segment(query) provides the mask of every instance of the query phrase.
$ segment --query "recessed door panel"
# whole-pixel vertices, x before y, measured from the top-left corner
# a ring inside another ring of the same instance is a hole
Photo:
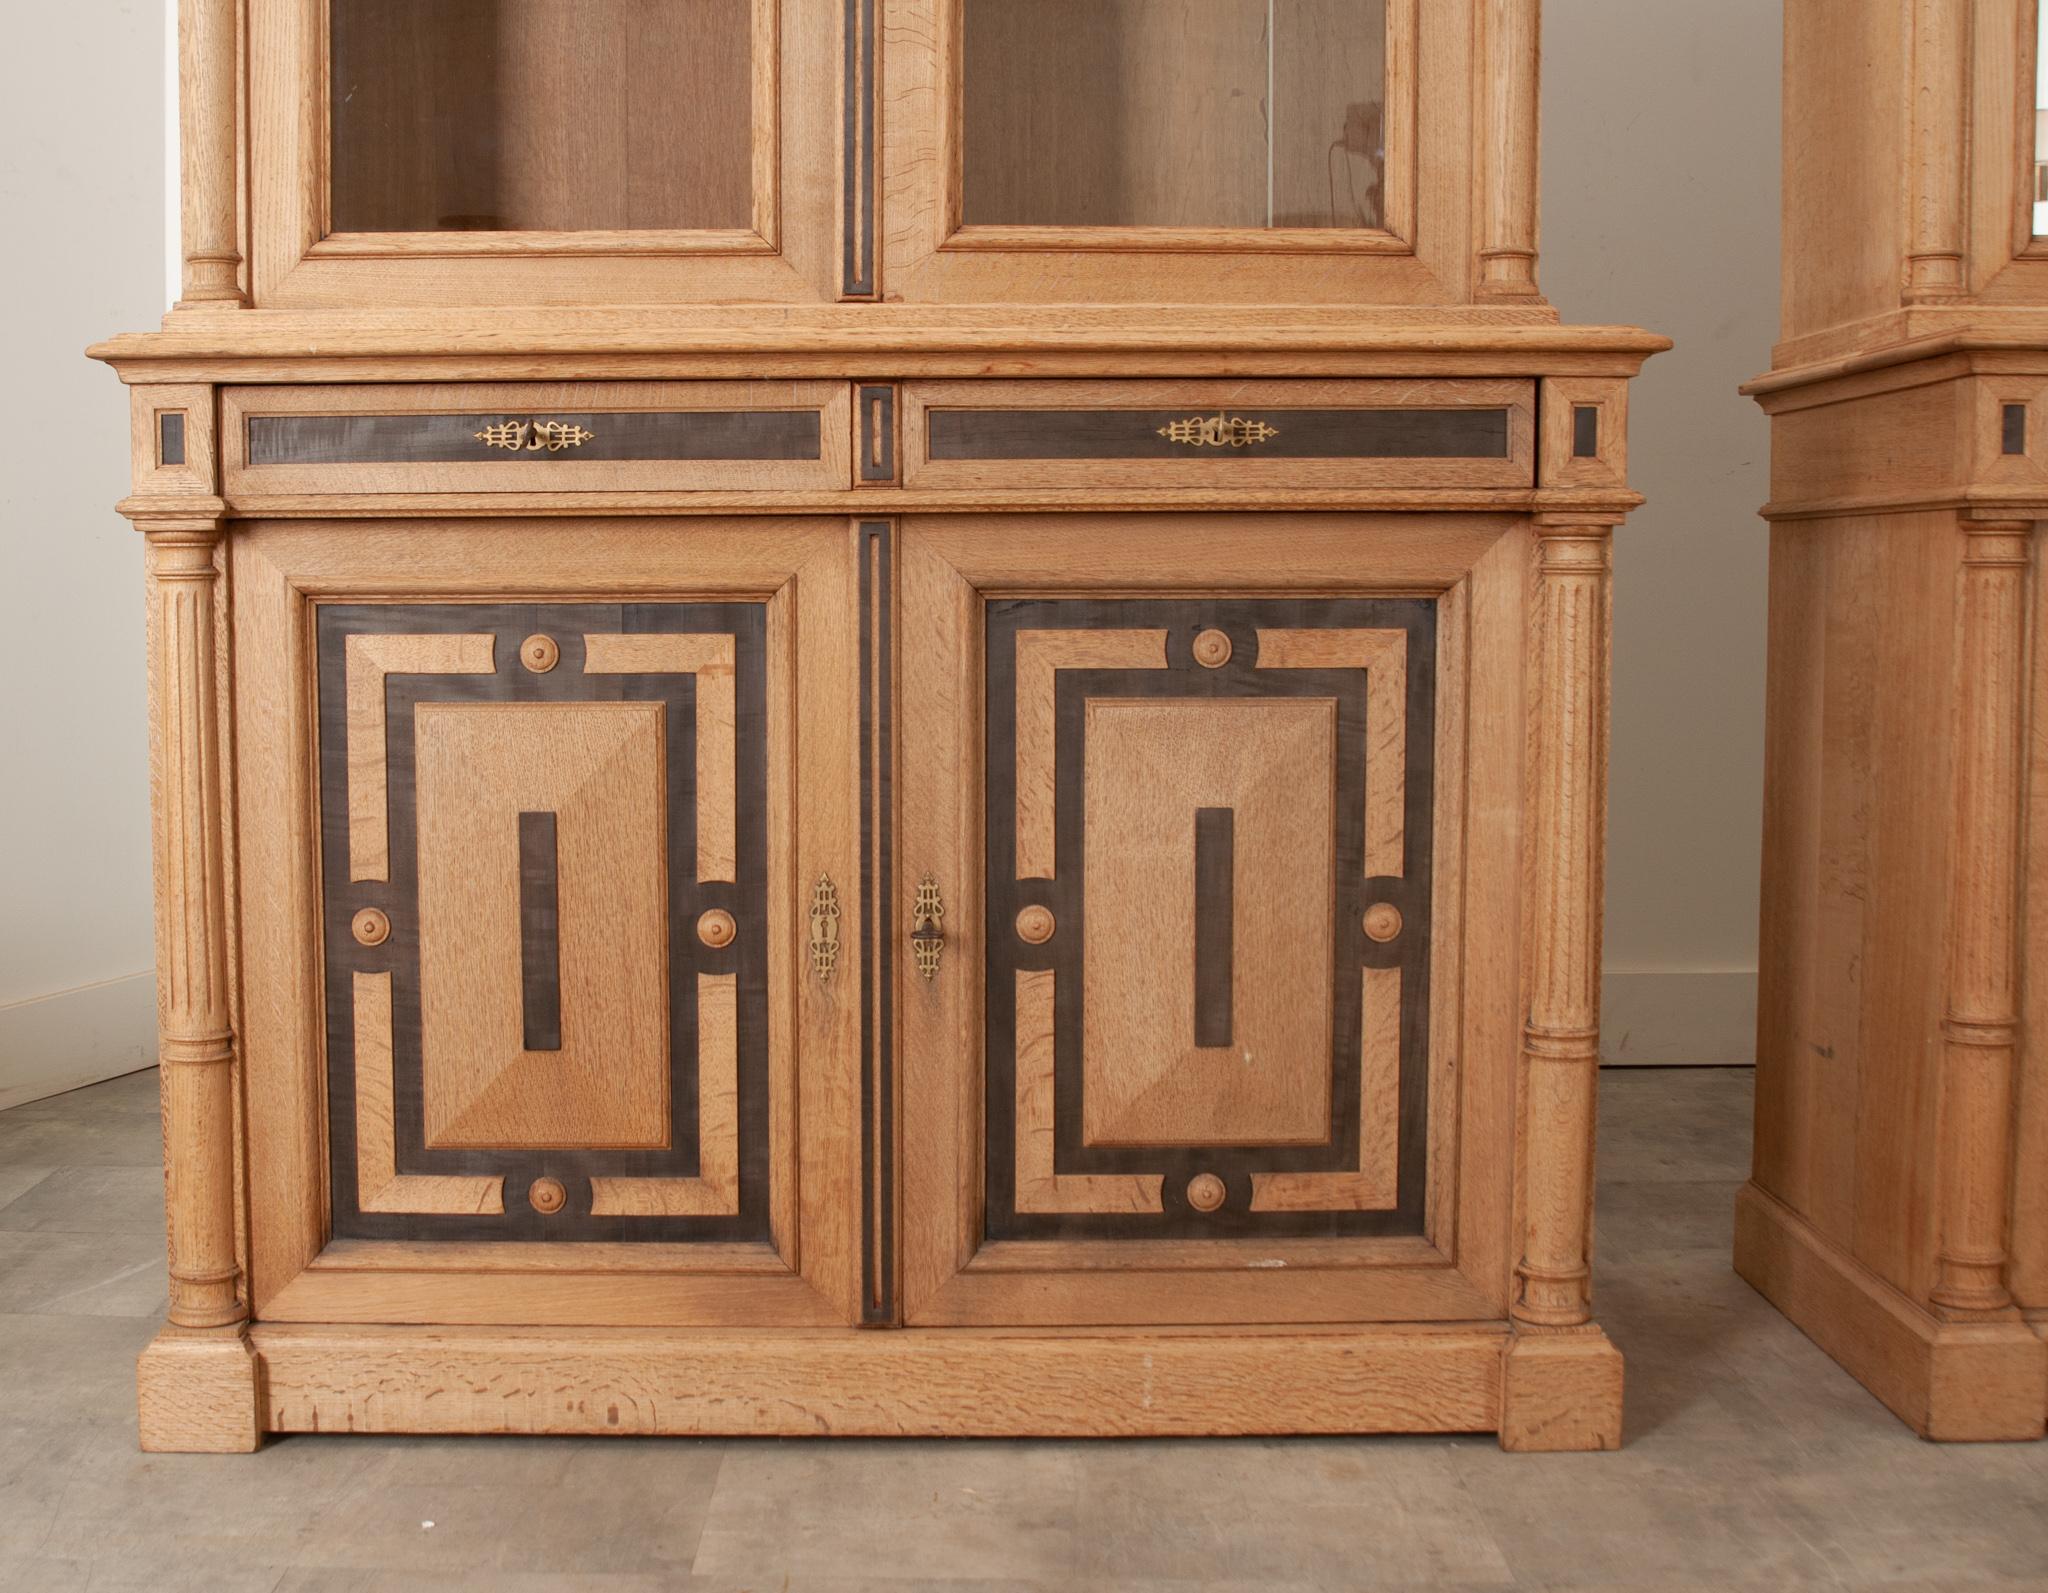
[[[768,1226],[765,610],[759,603],[722,604],[326,606],[318,618],[333,1233],[339,1238],[765,1240]]]
[[[986,1236],[990,1240],[1419,1235],[1426,1178],[1436,605],[1426,599],[1079,601],[992,600],[985,612],[987,703]]]

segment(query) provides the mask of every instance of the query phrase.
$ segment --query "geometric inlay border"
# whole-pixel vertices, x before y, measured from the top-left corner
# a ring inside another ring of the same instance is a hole
[[[674,604],[330,604],[317,607],[318,717],[331,1225],[335,1237],[609,1241],[766,1241],[769,1237],[765,605],[741,602]],[[649,862],[665,875],[666,1132],[636,1147],[429,1146],[424,1111],[415,757],[417,712],[423,704],[649,704],[661,719],[662,857]],[[709,944],[696,927],[712,911],[730,914],[734,932],[726,945]],[[550,637],[560,656],[540,669],[521,659],[522,642]],[[351,927],[368,908],[389,926],[365,945]],[[559,1210],[536,1209],[534,1186],[560,1187]],[[377,729],[381,745],[351,745],[351,727]],[[382,691],[365,701],[363,682],[372,663]]]
[[[1423,1232],[1427,1149],[1437,604],[1428,598],[1391,599],[993,600],[986,605],[986,1232],[989,1239],[1409,1235]],[[1258,700],[1321,699],[1335,705],[1332,828],[1329,1125],[1320,1142],[1199,1146],[1091,1144],[1085,1140],[1084,993],[1087,727],[1090,702]],[[1058,933],[1035,945],[1016,933],[1017,915],[1034,906],[1049,911]],[[1365,910],[1380,903],[1398,911],[1400,929],[1386,942],[1365,932]],[[1210,1209],[1196,1209],[1188,1192],[1205,1184]],[[1230,643],[1220,664],[1213,632]]]

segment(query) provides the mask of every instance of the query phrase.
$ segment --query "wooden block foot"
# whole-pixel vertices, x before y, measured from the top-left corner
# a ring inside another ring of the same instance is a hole
[[[1623,1356],[1599,1328],[1551,1332],[1522,1330],[1515,1335],[1505,1353],[1499,1440],[1503,1449],[1513,1452],[1613,1451],[1621,1446],[1624,1375]]]
[[[1788,1207],[1751,1183],[1737,1197],[1735,1269],[1822,1349],[1921,1435],[1944,1442],[2039,1439],[2048,1425],[2048,1345],[2014,1312],[2011,1319],[1961,1323],[1939,1320],[1830,1243]]]
[[[147,1452],[243,1453],[256,1450],[261,1442],[259,1363],[243,1326],[214,1330],[184,1330],[166,1326],[143,1351],[138,1362],[140,1447]]]

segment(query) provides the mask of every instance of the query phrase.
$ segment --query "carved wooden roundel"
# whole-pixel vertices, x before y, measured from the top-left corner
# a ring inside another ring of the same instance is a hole
[[[351,930],[358,943],[366,947],[373,947],[383,944],[390,936],[391,924],[387,915],[377,908],[364,908],[355,914],[351,924]]]
[[[1226,1187],[1222,1180],[1212,1173],[1200,1173],[1190,1180],[1186,1189],[1186,1198],[1189,1206],[1199,1212],[1214,1212],[1222,1206],[1226,1198]]]
[[[1016,930],[1019,938],[1029,944],[1042,945],[1051,939],[1057,927],[1054,913],[1041,905],[1031,905],[1022,909],[1016,916]]]
[[[735,920],[730,913],[722,909],[714,909],[704,913],[698,920],[697,933],[703,944],[714,949],[722,948],[732,943],[737,931]]]
[[[554,669],[560,660],[560,645],[547,635],[536,634],[526,638],[520,648],[520,660],[530,672],[544,674]]]
[[[529,1191],[529,1201],[535,1210],[545,1215],[552,1215],[562,1210],[567,1200],[565,1186],[557,1179],[545,1176],[533,1181]]]
[[[1380,902],[1369,907],[1363,917],[1364,932],[1374,942],[1383,944],[1393,941],[1401,932],[1403,921],[1399,910],[1390,903]]]
[[[1229,636],[1220,630],[1211,628],[1198,633],[1194,641],[1192,651],[1196,661],[1204,667],[1212,669],[1219,668],[1230,660],[1233,650]]]

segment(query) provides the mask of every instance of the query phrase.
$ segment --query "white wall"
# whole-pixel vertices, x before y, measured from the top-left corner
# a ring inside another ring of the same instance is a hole
[[[1781,14],[1777,0],[1545,0],[1542,285],[1569,320],[1633,322],[1676,338],[1677,349],[1650,362],[1631,399],[1631,478],[1650,500],[1618,538],[1613,667],[1615,693],[1608,862],[1605,1051],[1610,1061],[1727,1061],[1753,1058],[1761,798],[1766,542],[1757,511],[1767,497],[1768,425],[1737,384],[1767,368],[1778,319]]]
[[[10,5],[7,46],[0,54],[0,207],[8,235],[0,266],[7,380],[0,384],[0,579],[6,676],[0,703],[0,1106],[149,1064],[154,1050],[140,539],[112,507],[128,490],[126,394],[108,369],[84,359],[87,344],[117,331],[154,327],[163,311],[163,0],[93,0],[93,4]]]
[[[1571,320],[1636,322],[1677,337],[1678,351],[1655,360],[1635,392],[1632,469],[1651,503],[1624,531],[1618,553],[1614,747],[1608,903],[1607,1052],[1613,1061],[1747,1060],[1752,1046],[1763,672],[1765,424],[1735,385],[1765,367],[1774,330],[1777,280],[1779,4],[1770,0],[1547,0],[1545,26],[1544,287]],[[139,539],[111,510],[127,486],[124,396],[111,374],[81,356],[95,338],[156,324],[164,299],[166,134],[164,0],[97,0],[91,5],[15,6],[0,79],[0,207],[14,234],[3,265],[10,375],[0,397],[0,582],[12,679],[0,695],[0,1105],[147,1063],[152,1037]]]

